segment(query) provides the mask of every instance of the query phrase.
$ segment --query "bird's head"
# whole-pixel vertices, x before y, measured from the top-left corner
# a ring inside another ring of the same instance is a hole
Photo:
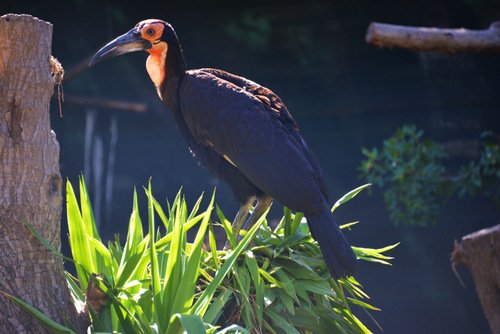
[[[164,21],[155,19],[150,19],[139,22],[132,30],[118,37],[107,44],[96,53],[88,65],[91,66],[109,58],[132,52],[145,50],[150,53],[146,64],[147,70],[152,80],[156,85],[160,86],[164,80],[165,74],[165,62],[169,45],[178,45],[177,37],[171,25]]]

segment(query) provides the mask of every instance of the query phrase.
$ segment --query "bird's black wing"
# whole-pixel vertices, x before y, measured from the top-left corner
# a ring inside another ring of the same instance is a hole
[[[205,68],[199,70],[213,75],[223,80],[227,81],[248,92],[258,99],[270,108],[275,117],[280,118],[283,123],[292,124],[298,131],[299,129],[295,121],[280,97],[269,89],[250,80],[218,69]]]
[[[193,135],[198,142],[215,148],[221,155],[252,150],[257,151],[266,150],[272,148],[274,144],[273,124],[270,119],[276,117],[264,108],[260,100],[234,84],[202,70],[188,72],[182,80],[180,90],[180,101],[181,111]]]
[[[189,71],[181,83],[180,98],[181,111],[192,134],[198,143],[212,148],[238,168],[249,180],[262,190],[293,210],[314,213],[323,210],[325,200],[329,199],[321,171],[314,156],[298,132],[294,121],[279,98],[269,90],[250,81],[221,71],[204,69],[195,71]],[[279,108],[272,108],[274,103]]]

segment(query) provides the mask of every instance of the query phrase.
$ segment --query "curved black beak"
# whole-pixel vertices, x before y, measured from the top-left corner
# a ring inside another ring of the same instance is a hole
[[[139,33],[136,27],[125,34],[118,37],[106,45],[97,52],[93,57],[89,64],[89,67],[94,65],[106,59],[127,53],[138,51],[146,50],[152,48],[152,43],[149,41],[142,38]]]

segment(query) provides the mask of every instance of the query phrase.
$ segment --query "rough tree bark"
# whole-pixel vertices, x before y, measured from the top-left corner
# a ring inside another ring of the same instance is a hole
[[[396,47],[405,48],[414,51],[434,51],[446,53],[452,55],[460,53],[500,54],[500,20],[491,24],[489,29],[484,30],[452,29],[431,28],[423,27],[412,27],[372,22],[367,29],[366,38],[366,42],[377,46],[381,48],[386,47],[391,48]]]
[[[78,315],[71,299],[64,273],[62,260],[54,255],[34,237],[24,225],[25,219],[56,249],[60,248],[60,222],[62,206],[61,186],[62,182],[59,170],[59,147],[54,134],[50,129],[49,103],[54,87],[54,81],[49,69],[51,51],[52,25],[30,16],[10,14],[0,17],[0,233],[0,291],[13,295],[32,305],[54,320],[64,324],[63,315],[83,331],[85,324]],[[49,332],[30,316],[0,294],[0,333],[44,333]]]
[[[478,231],[463,237],[461,243],[455,242],[454,249],[451,258],[453,268],[458,264],[462,264],[468,268],[472,275],[481,304],[493,334],[500,334],[500,224],[496,226]]]

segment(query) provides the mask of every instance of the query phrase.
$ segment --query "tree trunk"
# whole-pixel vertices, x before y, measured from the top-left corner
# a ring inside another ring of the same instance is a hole
[[[34,237],[24,225],[24,221],[29,222],[55,249],[60,249],[60,222],[62,206],[61,186],[62,182],[59,170],[59,147],[54,134],[50,129],[49,103],[54,87],[54,81],[49,69],[53,25],[27,15],[11,15],[0,16],[0,154],[2,161],[0,165],[0,291],[17,297],[30,304],[57,322],[64,323],[63,316],[69,319],[77,328],[84,329],[73,305],[64,273],[62,260],[54,255]],[[0,333],[49,333],[38,322],[2,295],[0,295]]]
[[[482,307],[488,321],[493,334],[500,334],[500,224],[496,226],[478,231],[463,237],[461,243],[455,242],[454,249],[451,257],[453,269],[456,264],[461,264],[467,267],[471,272]]]

